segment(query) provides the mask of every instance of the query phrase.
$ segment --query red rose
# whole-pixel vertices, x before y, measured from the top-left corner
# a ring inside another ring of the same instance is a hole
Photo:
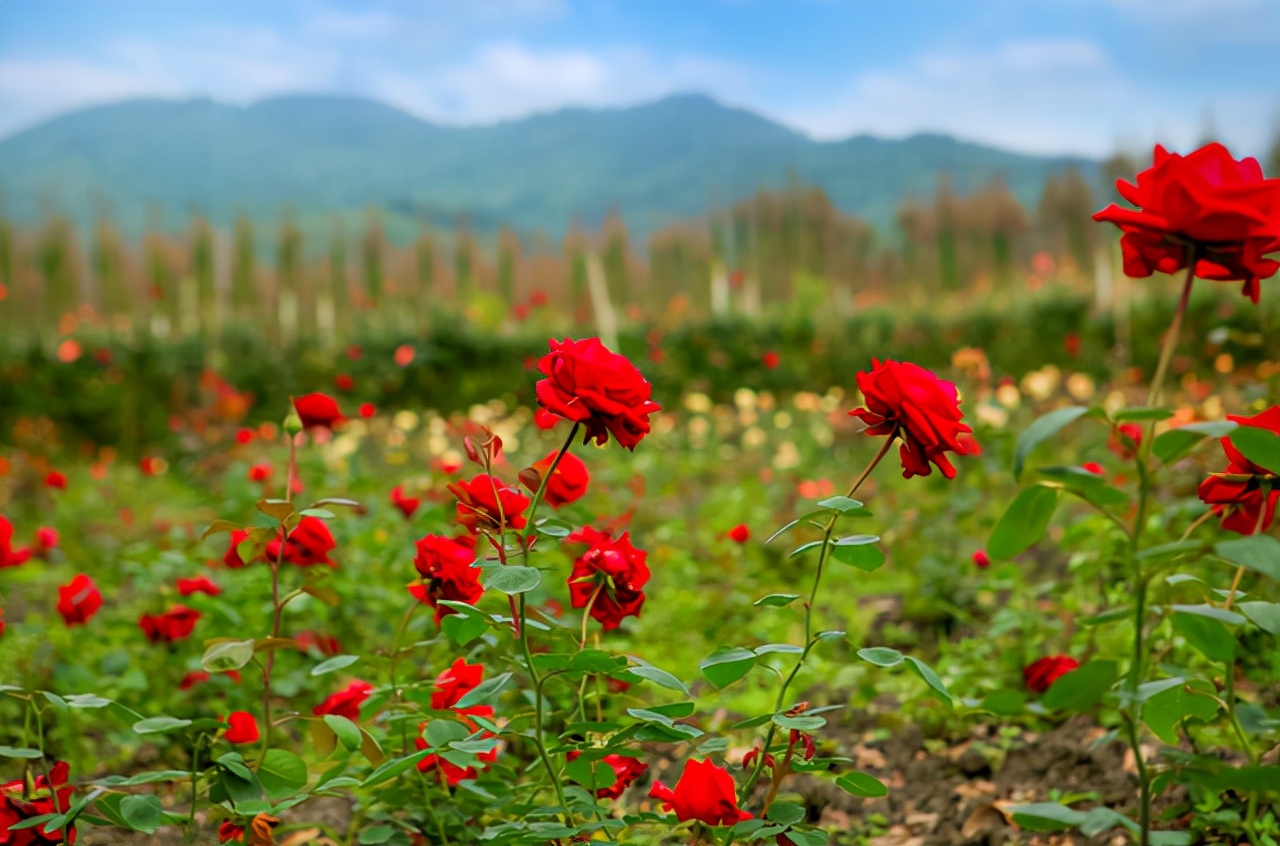
[[[247,563],[241,559],[238,548],[241,543],[248,539],[248,530],[233,530],[230,534],[229,546],[223,557],[222,562],[226,567],[236,569],[245,567]]]
[[[218,831],[218,842],[222,844],[236,842],[243,843],[245,834],[245,827],[232,822],[231,820],[224,820],[220,825]]]
[[[568,581],[571,603],[574,608],[584,608],[590,605],[590,616],[599,622],[606,631],[616,629],[626,616],[639,616],[646,597],[642,590],[651,575],[646,564],[646,553],[633,547],[626,531],[616,541],[607,534],[588,528],[584,528],[566,538],[568,542],[587,543],[589,548],[575,560]]]
[[[1070,656],[1062,655],[1054,655],[1041,658],[1024,668],[1023,673],[1024,681],[1028,689],[1038,693],[1044,693],[1061,677],[1075,670],[1080,666],[1078,661]]]
[[[732,528],[728,533],[728,537],[737,544],[745,544],[750,538],[750,529],[744,524],[740,524]]]
[[[90,577],[84,574],[79,574],[69,583],[60,587],[57,609],[67,626],[84,624],[95,615],[102,605],[102,596]]]
[[[179,690],[186,691],[206,682],[210,680],[210,673],[203,671],[190,671],[184,675],[178,686]]]
[[[31,557],[31,551],[26,548],[13,549],[12,544],[13,526],[5,517],[0,516],[0,568],[13,567],[23,564]]]
[[[331,714],[345,717],[354,721],[359,719],[360,706],[368,699],[373,689],[373,685],[360,680],[355,680],[348,687],[331,695],[313,709],[313,713],[316,717]]]
[[[902,441],[900,452],[904,478],[930,475],[934,463],[947,479],[955,478],[956,472],[945,453],[949,451],[961,455],[976,453],[976,442],[960,438],[971,433],[971,428],[962,422],[958,391],[953,383],[941,379],[931,372],[912,363],[873,360],[872,371],[857,373],[857,381],[867,406],[848,412],[868,425],[867,433],[873,435],[889,435],[895,432]]]
[[[526,521],[522,514],[531,501],[517,490],[506,486],[502,481],[487,474],[479,474],[469,481],[452,483],[446,487],[457,497],[456,520],[474,535],[483,531],[496,532],[501,527],[518,530],[524,528]]]
[[[1122,460],[1131,460],[1136,454],[1143,440],[1143,430],[1140,424],[1131,422],[1113,427],[1107,446],[1108,450]]]
[[[45,478],[45,484],[48,488],[61,490],[66,488],[67,484],[67,478],[62,472],[56,471],[50,471]]]
[[[247,428],[241,428],[237,430],[235,437],[237,444],[242,445],[246,445],[252,442],[255,437],[255,433],[253,429]]]
[[[1119,179],[1116,185],[1123,198],[1139,208],[1129,209],[1114,204],[1093,215],[1095,220],[1115,223],[1123,232],[1121,240],[1126,275],[1143,278],[1157,271],[1171,275],[1187,266],[1189,244],[1195,246],[1197,257],[1194,275],[1214,281],[1243,281],[1243,293],[1258,303],[1261,280],[1277,273],[1280,263],[1263,255],[1280,250],[1280,178],[1266,179],[1256,158],[1234,159],[1224,146],[1213,142],[1184,157],[1155,146],[1153,167],[1139,173],[1134,184]]]
[[[485,592],[479,581],[480,569],[474,566],[475,550],[448,538],[429,534],[416,542],[415,568],[425,581],[411,584],[408,589],[414,597],[436,609],[436,622],[439,623],[442,617],[455,612],[447,606],[438,604],[441,599],[474,605]]]
[[[1208,477],[1199,487],[1199,496],[1220,519],[1223,528],[1239,534],[1247,535],[1266,530],[1272,525],[1280,500],[1280,465],[1280,455],[1276,456],[1274,466],[1261,466],[1251,461],[1241,453],[1230,439],[1225,437],[1220,440],[1228,459],[1228,467],[1222,472],[1227,475],[1252,476],[1250,480],[1227,480],[1218,475]],[[1280,434],[1280,406],[1274,406],[1253,417],[1227,416],[1241,426],[1255,427]],[[1270,476],[1264,511],[1261,476]]]
[[[649,415],[662,409],[651,398],[652,387],[626,357],[610,352],[596,337],[583,340],[549,341],[551,352],[539,361],[538,368],[547,377],[536,383],[536,395],[541,409],[538,415],[539,426],[549,429],[557,417],[583,424],[586,432],[584,442],[593,438],[602,446],[611,434],[623,446],[631,451],[650,430]]]
[[[330,567],[339,566],[327,556],[337,546],[325,521],[315,516],[307,516],[302,518],[288,535],[282,547],[280,539],[272,540],[266,545],[265,554],[268,561],[275,562],[280,560],[299,566],[326,565]]]
[[[434,772],[450,786],[455,786],[461,781],[475,779],[479,774],[475,766],[461,767],[435,754],[431,754],[419,761],[416,768],[421,772]],[[492,749],[477,754],[475,759],[486,764],[491,763],[497,759],[498,747],[495,743]],[[415,741],[416,749],[423,750],[430,747],[423,734],[430,721],[425,721],[419,724],[419,735]],[[480,726],[462,712],[458,719],[473,732],[480,731]],[[486,730],[480,733],[480,739],[496,739],[496,735]]]
[[[294,406],[304,428],[317,428],[330,429],[345,420],[335,400],[331,397],[322,393],[313,393],[297,398],[294,402]]]
[[[228,715],[226,719],[228,728],[223,738],[229,742],[235,744],[247,744],[256,743],[260,738],[259,728],[256,719],[251,713],[243,711],[236,711]]]
[[[1105,476],[1105,469],[1099,464],[1095,462],[1089,462],[1082,465],[1082,469],[1092,474],[1099,476]]]
[[[330,657],[341,654],[342,650],[340,644],[334,637],[325,635],[309,630],[305,630],[297,634],[294,638],[295,644],[299,651],[306,652],[315,651],[322,655]]]
[[[431,707],[436,710],[455,709],[458,713],[473,714],[488,717],[494,712],[490,706],[478,705],[458,710],[455,706],[465,695],[475,689],[483,680],[485,666],[468,664],[464,658],[457,658],[449,669],[437,676],[434,691],[431,698]]]
[[[536,471],[539,479],[546,478],[543,501],[554,509],[576,501],[585,494],[589,480],[589,474],[584,462],[572,453],[566,452],[562,457],[549,478],[547,474],[557,453],[552,451],[543,459],[530,466]]]
[[[696,820],[710,826],[732,825],[753,816],[749,813],[738,808],[735,785],[732,777],[727,771],[708,760],[700,761],[688,759],[674,791],[661,782],[655,782],[648,796],[663,802],[665,809],[670,812],[674,811],[681,822]]]
[[[337,390],[347,392],[353,390],[355,385],[354,378],[348,374],[337,374],[334,379],[334,385]]]
[[[173,643],[191,636],[196,623],[202,616],[200,612],[178,603],[163,614],[159,615],[144,614],[139,619],[139,626],[151,643]]]
[[[375,416],[376,412],[376,408],[373,403],[365,402],[358,407],[358,412],[361,418],[365,419],[369,419]]]
[[[595,794],[597,798],[603,798],[616,799],[648,769],[648,765],[635,758],[617,754],[607,754],[600,759],[614,771],[615,779],[614,783],[608,787],[596,789]],[[573,750],[566,755],[567,761],[573,761],[581,755],[580,750]]]
[[[248,472],[248,478],[251,482],[262,483],[269,481],[273,473],[273,469],[272,465],[265,463],[261,463],[252,466]]]
[[[207,577],[202,576],[193,578],[177,580],[177,589],[180,594],[185,597],[198,593],[204,593],[210,596],[218,596],[221,592],[220,587]]]
[[[0,785],[0,843],[9,846],[36,846],[40,844],[59,844],[64,842],[60,828],[46,834],[42,824],[12,832],[12,826],[25,820],[65,811],[71,806],[73,790],[68,784],[69,764],[59,761],[50,768],[48,777],[40,773],[33,780],[29,794],[23,781],[18,780]],[[74,825],[68,826],[68,843],[74,844],[77,834]]]
[[[39,527],[36,531],[33,545],[30,553],[40,559],[47,558],[49,553],[59,545],[59,535],[53,527]],[[4,553],[0,552],[1,559]]]
[[[988,555],[983,548],[974,551],[972,558],[973,562],[978,569],[987,569],[990,565],[990,560]]]
[[[780,363],[780,355],[774,351],[768,351],[763,354],[762,359],[763,366],[767,369],[776,369]]]
[[[397,485],[390,491],[390,500],[395,507],[399,509],[406,519],[411,518],[421,503],[421,498],[406,496],[402,486]]]

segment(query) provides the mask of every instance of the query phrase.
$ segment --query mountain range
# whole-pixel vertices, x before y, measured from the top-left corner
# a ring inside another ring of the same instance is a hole
[[[0,140],[0,202],[6,215],[28,222],[54,209],[83,224],[106,212],[130,233],[150,224],[181,226],[196,209],[225,226],[241,211],[266,222],[286,213],[312,222],[378,205],[396,228],[409,233],[423,220],[447,226],[463,214],[481,232],[507,223],[523,233],[542,231],[557,237],[576,219],[591,226],[614,208],[640,234],[794,179],[824,188],[838,207],[884,228],[905,196],[931,196],[943,172],[961,194],[999,175],[1022,202],[1034,206],[1046,176],[1072,165],[1095,177],[1098,163],[1082,158],[1023,155],[932,133],[893,140],[861,135],[838,141],[817,141],[759,115],[694,93],[618,110],[573,108],[490,125],[465,127],[438,125],[372,100],[326,95],[288,95],[241,107],[209,100],[132,100],[75,111]]]

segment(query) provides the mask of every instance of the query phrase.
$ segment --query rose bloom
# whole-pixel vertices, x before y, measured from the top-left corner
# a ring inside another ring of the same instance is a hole
[[[64,842],[60,828],[46,834],[43,824],[12,832],[11,827],[25,820],[56,813],[59,809],[64,812],[71,806],[73,789],[68,785],[69,765],[59,760],[50,768],[48,778],[43,773],[33,777],[31,793],[27,793],[22,779],[0,784],[0,844],[7,846],[41,846],[45,844],[60,844]],[[69,843],[74,844],[77,834],[74,824],[68,827]]]
[[[540,410],[536,418],[539,427],[551,428],[559,417],[585,426],[584,443],[593,438],[602,445],[612,436],[624,447],[631,450],[650,432],[649,415],[662,409],[651,398],[652,386],[626,357],[611,352],[596,337],[580,341],[569,339],[548,342],[551,352],[538,361],[538,368],[547,378],[537,381],[535,388]]]
[[[856,378],[867,406],[848,412],[868,425],[867,433],[873,435],[889,435],[895,432],[902,441],[900,452],[904,478],[931,475],[933,463],[948,480],[954,478],[957,472],[946,456],[947,451],[966,456],[975,453],[976,442],[960,437],[972,434],[971,428],[962,422],[963,415],[959,407],[959,395],[955,385],[916,365],[904,362],[874,360],[871,372],[859,372]]]
[[[361,705],[368,699],[374,686],[361,680],[355,680],[346,688],[331,695],[313,709],[313,713],[316,717],[331,714],[345,717],[353,721],[358,720]]]
[[[453,483],[447,486],[449,491],[459,499],[456,505],[456,520],[472,534],[496,531],[501,527],[518,530],[525,527],[527,521],[522,514],[531,501],[517,490],[507,486],[500,479],[481,473],[469,481]]]
[[[315,516],[304,516],[289,534],[282,545],[279,539],[268,542],[265,549],[265,556],[269,562],[281,561],[299,566],[325,565],[336,568],[338,564],[327,556],[337,546],[325,521]]]
[[[59,541],[59,536],[55,528],[42,526],[37,528],[31,552],[35,557],[43,559],[47,558],[50,552],[58,547]],[[1,559],[4,553],[0,553]]]
[[[224,739],[230,743],[237,744],[247,744],[256,743],[260,738],[259,728],[256,719],[251,713],[243,711],[236,711],[226,716],[226,722],[228,726]]]
[[[1110,451],[1120,459],[1126,461],[1132,459],[1141,445],[1143,438],[1143,430],[1141,424],[1130,422],[1113,427],[1107,446]]]
[[[593,792],[597,798],[618,799],[624,791],[642,775],[648,769],[648,765],[635,758],[617,754],[607,754],[600,759],[614,771],[615,779],[614,783],[608,787],[598,789]],[[568,753],[566,757],[569,762],[578,758],[582,753],[578,750],[573,750]]]
[[[337,390],[344,391],[350,391],[354,389],[355,385],[354,378],[349,374],[337,374],[334,379],[334,385]]]
[[[479,773],[475,766],[461,767],[435,754],[430,754],[418,762],[417,769],[425,773],[433,772],[450,787],[455,786],[465,780],[472,780],[478,777]],[[499,746],[495,745],[491,750],[476,754],[476,760],[487,765],[497,760]],[[419,734],[415,741],[416,749],[423,750],[430,747],[423,734],[430,721],[425,721],[419,724]],[[480,730],[480,726],[464,714],[458,718],[473,733]],[[486,730],[481,732],[479,739],[497,738],[494,734]]]
[[[322,393],[313,393],[305,395],[294,400],[294,406],[304,428],[308,429],[315,428],[330,429],[345,420],[335,400],[331,397]]]
[[[405,495],[404,490],[402,486],[397,485],[390,491],[390,501],[403,515],[407,519],[411,518],[421,504],[421,497],[413,497]]]
[[[278,817],[264,813],[260,813],[251,819],[248,827],[226,820],[221,823],[218,830],[219,843],[243,843],[247,846],[271,846],[276,843],[274,829],[279,826],[281,821]]]
[[[1062,655],[1054,655],[1041,658],[1027,666],[1023,670],[1023,677],[1027,688],[1037,693],[1045,693],[1056,680],[1076,669],[1080,666],[1078,661],[1070,656]]]
[[[1205,479],[1199,487],[1199,496],[1219,518],[1223,528],[1236,533],[1246,535],[1267,530],[1273,523],[1280,500],[1280,455],[1276,456],[1275,466],[1261,466],[1249,460],[1235,446],[1229,438],[1223,437],[1220,442],[1228,459],[1228,467],[1222,472],[1229,475],[1246,475],[1256,477],[1246,481],[1228,480],[1215,475]],[[1253,417],[1227,416],[1241,426],[1251,426],[1280,434],[1280,406],[1274,406]],[[1271,476],[1264,509],[1261,476]]]
[[[454,708],[465,695],[475,689],[482,682],[485,668],[480,664],[468,664],[464,658],[457,658],[450,668],[435,678],[435,688],[431,698],[431,708],[441,710]],[[491,707],[486,705],[477,705],[457,711],[460,713],[473,714],[488,717],[492,716],[493,711]]]
[[[242,445],[246,445],[252,442],[255,437],[255,433],[253,429],[249,428],[241,428],[237,430],[235,437],[237,444]]]
[[[739,524],[728,531],[728,537],[734,542],[740,544],[746,543],[750,538],[750,529],[744,524]]]
[[[295,635],[294,641],[298,650],[304,652],[317,652],[324,656],[331,657],[342,653],[341,647],[336,638],[309,630],[305,630]]]
[[[361,418],[366,419],[370,419],[376,415],[376,408],[373,403],[365,402],[358,407],[358,412]]]
[[[187,597],[197,593],[203,593],[213,597],[221,594],[221,588],[206,576],[200,576],[193,578],[177,580],[177,589],[180,595]]]
[[[1234,159],[1222,144],[1211,143],[1184,157],[1156,145],[1152,167],[1137,174],[1134,182],[1116,181],[1121,197],[1139,208],[1131,209],[1114,204],[1093,215],[1095,220],[1114,223],[1124,232],[1121,238],[1125,273],[1132,277],[1145,277],[1157,272],[1172,274],[1187,267],[1189,244],[1196,249],[1195,275],[1208,280],[1244,282],[1242,292],[1257,304],[1260,293],[1260,280],[1274,275],[1280,267],[1280,262],[1263,256],[1280,250],[1280,178],[1266,179],[1256,158]]]
[[[416,542],[415,567],[424,581],[408,585],[408,590],[415,598],[435,608],[437,624],[445,616],[456,612],[447,606],[439,604],[440,600],[462,602],[473,605],[481,598],[485,590],[479,581],[480,569],[474,566],[475,556],[474,548],[470,548],[448,538],[435,535],[428,535]]]
[[[766,351],[762,357],[762,363],[766,369],[776,369],[780,363],[780,355],[775,351]]]
[[[578,501],[586,492],[589,480],[589,474],[584,462],[572,453],[566,452],[548,478],[547,474],[557,453],[553,452],[531,466],[537,472],[539,479],[546,478],[543,501],[554,509]]]
[[[226,567],[236,569],[245,567],[247,563],[241,559],[238,549],[239,544],[247,540],[249,535],[247,530],[233,530],[230,535],[228,548],[223,557],[222,562]]]
[[[183,605],[179,604],[173,606],[162,615],[143,614],[139,619],[139,626],[151,643],[172,643],[190,637],[202,613]]]
[[[268,482],[273,474],[273,466],[267,463],[261,463],[251,466],[248,472],[248,478],[251,482],[262,483]]]
[[[587,543],[588,549],[575,560],[568,581],[572,607],[584,608],[590,605],[590,616],[599,622],[606,631],[616,629],[626,616],[639,616],[646,598],[643,589],[650,576],[646,563],[646,552],[633,548],[627,531],[615,540],[608,534],[586,527],[566,537],[566,542]]]
[[[991,563],[988,555],[984,549],[977,549],[972,555],[973,562],[978,569],[987,569]]]
[[[1095,462],[1089,462],[1082,465],[1082,469],[1094,475],[1101,476],[1105,476],[1105,470],[1101,465]]]
[[[649,797],[661,801],[668,812],[674,812],[681,822],[696,820],[709,826],[732,825],[753,816],[742,810],[737,805],[736,788],[732,777],[725,768],[717,766],[709,760],[703,761],[688,759],[674,790],[657,780],[650,791]]]
[[[103,602],[100,592],[88,575],[78,574],[66,585],[59,587],[58,612],[63,618],[66,626],[83,625],[96,614]]]
[[[67,479],[64,473],[55,470],[48,473],[45,478],[45,485],[49,488],[62,490],[66,488],[67,484]]]
[[[11,522],[4,517],[0,515],[0,569],[18,566],[27,561],[31,555],[31,551],[26,548],[13,548],[12,544],[13,528]]]

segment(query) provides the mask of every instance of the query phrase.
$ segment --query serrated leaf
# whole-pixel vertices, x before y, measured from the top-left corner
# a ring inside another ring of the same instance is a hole
[[[865,508],[862,502],[844,495],[838,495],[821,500],[816,503],[820,508],[834,511],[845,516],[870,516],[870,512]]]
[[[362,734],[360,728],[348,718],[334,714],[327,714],[323,716],[323,721],[333,733],[344,748],[350,751],[360,750],[362,743]]]
[[[689,693],[688,689],[678,678],[667,672],[651,665],[641,665],[628,667],[628,672],[666,688],[683,692],[687,697]]]

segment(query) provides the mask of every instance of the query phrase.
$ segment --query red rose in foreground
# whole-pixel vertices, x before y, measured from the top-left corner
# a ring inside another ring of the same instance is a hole
[[[525,527],[526,519],[521,515],[531,501],[517,490],[506,486],[500,479],[481,473],[469,481],[452,483],[446,487],[457,498],[456,511],[456,520],[472,534],[498,531],[500,527],[519,530]]]
[[[102,596],[93,581],[86,574],[78,574],[68,584],[60,587],[57,609],[67,626],[85,624],[102,606]]]
[[[138,624],[151,643],[172,643],[189,637],[201,615],[198,611],[180,604],[174,606],[161,615],[142,614]]]
[[[411,518],[421,503],[421,497],[412,497],[405,495],[404,490],[402,486],[397,485],[390,491],[390,501],[403,515],[407,519]]]
[[[43,824],[16,831],[11,830],[12,826],[28,819],[67,811],[71,805],[73,789],[68,784],[69,764],[59,761],[50,768],[48,777],[42,774],[34,776],[31,793],[27,794],[22,779],[0,785],[0,844],[7,846],[35,846],[39,844],[59,844],[64,842],[60,828],[46,834]],[[77,835],[74,824],[68,827],[68,842],[74,845]]]
[[[348,687],[331,695],[313,709],[313,713],[316,717],[331,714],[345,717],[353,721],[358,720],[361,705],[368,699],[373,689],[373,685],[360,680],[355,680]]]
[[[745,544],[750,538],[750,529],[744,524],[740,524],[732,528],[728,533],[728,537],[737,544]]]
[[[1114,204],[1093,215],[1095,220],[1114,223],[1120,228],[1125,273],[1132,277],[1146,277],[1157,271],[1171,275],[1187,266],[1189,244],[1197,249],[1196,276],[1214,281],[1243,281],[1243,293],[1256,303],[1260,296],[1260,280],[1278,272],[1280,262],[1263,256],[1280,250],[1280,178],[1266,179],[1256,158],[1234,159],[1222,144],[1211,143],[1184,157],[1156,145],[1153,166],[1137,175],[1134,184],[1119,179],[1116,186],[1123,198],[1139,208],[1130,209]]]
[[[308,429],[315,428],[331,429],[345,420],[335,400],[331,397],[322,393],[313,393],[305,395],[294,400],[294,406],[304,428]]]
[[[566,542],[587,543],[590,548],[575,560],[568,581],[571,603],[574,608],[584,608],[590,605],[590,616],[599,622],[606,631],[616,629],[626,616],[639,616],[646,597],[642,590],[651,575],[646,564],[646,553],[633,547],[626,531],[616,541],[608,534],[589,528],[584,528],[567,537]]]
[[[1267,530],[1273,523],[1280,499],[1280,454],[1271,466],[1261,466],[1246,458],[1228,437],[1220,440],[1228,459],[1228,467],[1222,472],[1227,475],[1252,476],[1250,480],[1229,480],[1217,475],[1210,476],[1201,483],[1198,493],[1201,500],[1210,505],[1220,520],[1223,528],[1236,533],[1246,535]],[[1228,416],[1228,419],[1244,426],[1260,428],[1280,435],[1280,406],[1274,406],[1253,417]],[[1261,476],[1270,476],[1264,510]]]
[[[873,360],[872,371],[857,373],[857,381],[867,406],[848,412],[868,425],[867,433],[873,435],[889,435],[896,431],[902,442],[900,450],[904,478],[930,475],[933,463],[947,479],[955,478],[956,472],[945,453],[950,451],[962,456],[976,452],[976,442],[960,438],[971,433],[971,428],[962,422],[958,391],[953,383],[943,380],[924,368],[905,362]]]
[[[416,542],[415,568],[425,581],[408,585],[411,595],[436,609],[436,623],[445,616],[456,612],[448,607],[439,604],[440,600],[462,602],[473,605],[483,596],[484,589],[479,581],[480,569],[474,566],[475,550],[450,539],[435,535],[428,535]]]
[[[586,493],[589,480],[589,474],[584,462],[572,453],[565,452],[548,479],[547,474],[557,453],[553,452],[531,466],[537,473],[539,479],[547,478],[543,499],[546,504],[554,508],[558,508],[576,501]]]
[[[617,799],[641,775],[648,770],[648,765],[635,758],[617,754],[608,754],[599,759],[613,770],[615,777],[614,783],[608,787],[598,789],[594,792],[597,798],[604,798]],[[568,753],[566,757],[569,762],[573,761],[581,755],[581,751],[573,750]]]
[[[1131,460],[1136,454],[1141,445],[1143,438],[1143,430],[1141,424],[1131,422],[1119,424],[1113,428],[1106,447],[1121,460]]]
[[[177,580],[177,589],[180,594],[185,597],[198,593],[203,593],[213,597],[221,594],[221,588],[207,577],[201,576],[194,578]]]
[[[597,337],[576,341],[567,338],[563,341],[548,341],[551,352],[538,361],[538,368],[547,378],[538,381],[535,387],[540,410],[537,422],[544,428],[551,428],[557,416],[585,426],[584,443],[593,438],[602,446],[611,435],[624,447],[631,450],[650,432],[649,415],[662,409],[651,398],[652,386],[627,358],[609,351]]]
[[[703,761],[688,759],[674,791],[659,781],[655,782],[648,796],[663,802],[665,810],[675,813],[681,822],[696,820],[710,826],[729,825],[751,818],[751,814],[738,808],[734,781],[726,769],[717,766],[709,760]]]
[[[22,564],[30,558],[31,553],[29,549],[23,548],[13,549],[12,545],[13,526],[5,517],[0,516],[0,569],[8,567],[14,567]]]
[[[314,516],[307,516],[302,518],[288,535],[282,549],[280,540],[272,540],[266,545],[265,554],[268,561],[275,562],[280,560],[299,566],[325,565],[336,568],[337,564],[327,556],[337,546],[325,520]]]
[[[235,744],[247,744],[256,743],[260,738],[259,728],[256,719],[251,713],[243,711],[236,711],[228,715],[226,719],[228,728],[223,738],[229,742]]]
[[[1078,661],[1070,656],[1062,655],[1055,655],[1041,658],[1024,668],[1023,673],[1024,681],[1028,689],[1038,693],[1045,693],[1056,680],[1076,669],[1080,666]]]

